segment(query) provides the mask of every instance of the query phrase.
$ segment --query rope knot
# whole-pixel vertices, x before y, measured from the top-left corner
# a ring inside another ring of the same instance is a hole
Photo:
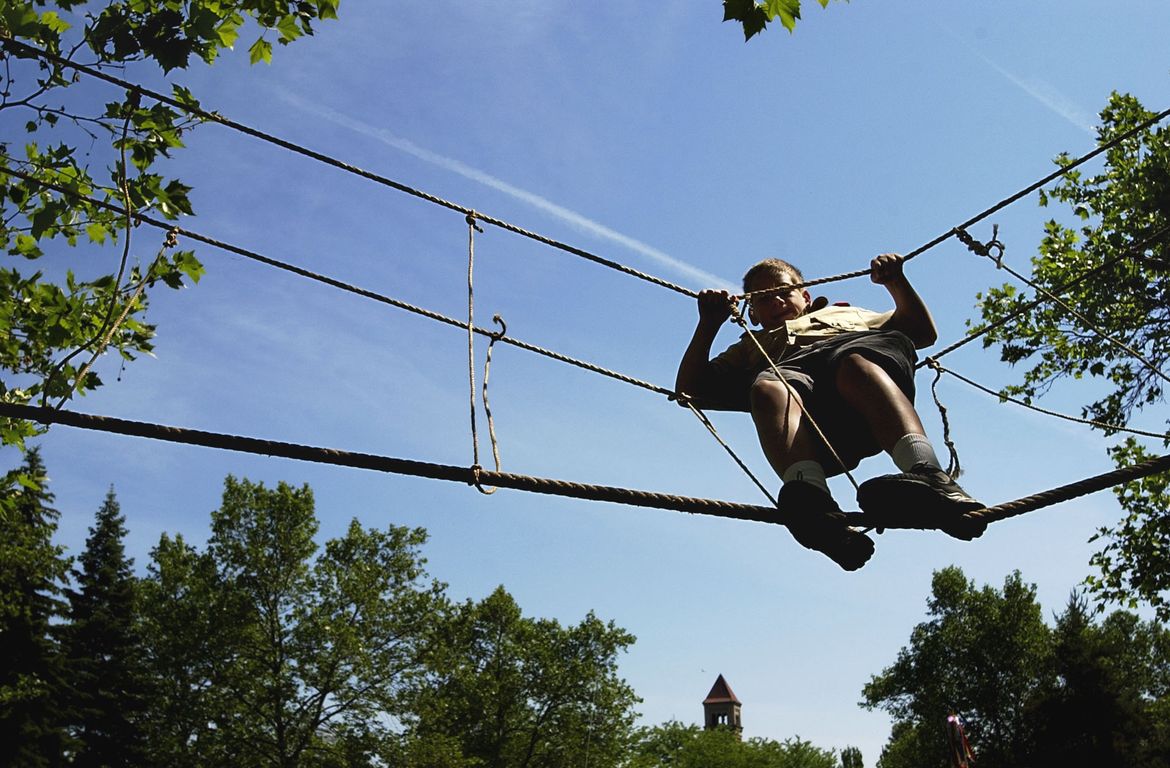
[[[992,239],[985,243],[978,241],[964,229],[957,227],[953,230],[953,234],[973,253],[991,259],[999,269],[1003,269],[1003,260],[1006,246],[998,239],[998,224],[993,224],[993,230]]]
[[[164,249],[168,249],[176,247],[178,244],[179,226],[175,226],[168,230],[166,234],[163,246]]]
[[[483,228],[478,225],[477,221],[477,217],[474,211],[467,213],[465,219],[467,224],[476,231],[482,233],[484,232]]]

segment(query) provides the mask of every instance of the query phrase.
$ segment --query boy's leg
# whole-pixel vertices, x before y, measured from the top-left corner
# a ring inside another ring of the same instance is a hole
[[[968,495],[941,467],[911,400],[880,365],[858,354],[850,354],[841,359],[837,370],[836,381],[841,397],[864,417],[880,447],[891,455],[902,473],[875,478],[862,484],[857,498],[863,509],[893,520],[908,518],[937,524],[947,533],[958,538],[971,539],[981,534],[984,527],[962,517],[963,513],[980,509],[984,506]]]
[[[764,377],[754,383],[751,394],[751,412],[765,457],[784,483],[778,496],[778,507],[794,537],[804,546],[825,553],[845,570],[855,570],[863,566],[873,552],[873,542],[865,535],[848,527],[843,514],[829,492],[823,467],[817,460],[817,438],[803,417],[801,395],[785,382]]]

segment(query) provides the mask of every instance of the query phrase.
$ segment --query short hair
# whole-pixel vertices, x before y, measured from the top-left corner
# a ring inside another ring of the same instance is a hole
[[[747,286],[750,281],[760,276],[765,276],[782,280],[789,277],[795,277],[797,282],[804,283],[804,276],[799,269],[787,261],[777,258],[769,258],[754,264],[743,276],[744,291],[748,290]]]

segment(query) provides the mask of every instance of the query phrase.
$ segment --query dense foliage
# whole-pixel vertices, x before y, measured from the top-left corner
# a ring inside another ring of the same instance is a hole
[[[1047,301],[1017,315],[1034,297],[1033,292],[1007,283],[980,296],[984,323],[1005,322],[985,335],[986,346],[997,345],[1003,361],[1027,367],[1019,384],[1006,388],[1006,392],[1030,400],[1041,396],[1062,379],[1083,379],[1094,383],[1082,415],[1106,424],[1125,426],[1143,415],[1145,431],[1164,432],[1170,424],[1164,408],[1170,356],[1170,128],[1156,124],[1106,150],[1104,168],[1093,175],[1073,170],[1041,197],[1041,205],[1066,205],[1073,225],[1049,220],[1037,255],[1032,258],[1032,279],[1037,286],[1062,298],[1066,306]],[[1115,491],[1127,516],[1118,525],[1101,528],[1097,536],[1106,546],[1092,558],[1100,573],[1089,581],[1090,588],[1103,602],[1118,601],[1132,608],[1142,601],[1154,606],[1163,620],[1170,618],[1170,561],[1165,554],[1170,548],[1168,473],[1122,487]],[[1155,117],[1131,96],[1115,94],[1100,115],[1099,140],[1103,145]],[[1151,444],[1132,438],[1110,450],[1119,467],[1153,457]],[[1061,155],[1056,163],[1067,164],[1069,157]]]
[[[1018,572],[1007,577],[1002,588],[977,587],[954,566],[935,573],[928,605],[928,620],[915,627],[895,663],[873,678],[863,691],[865,706],[886,710],[894,719],[893,731],[879,762],[881,768],[949,765],[944,720],[955,711],[961,716],[981,768],[1020,766],[1095,765],[1126,766],[1164,765],[1170,749],[1169,733],[1159,720],[1170,704],[1170,631],[1121,610],[1094,624],[1081,598],[1072,598],[1052,629],[1043,622],[1034,587],[1024,584]]]
[[[147,213],[170,220],[192,213],[189,186],[165,174],[166,159],[183,146],[183,137],[196,123],[185,112],[100,83],[68,66],[71,61],[133,80],[186,67],[197,59],[210,64],[244,33],[257,34],[249,49],[252,62],[271,60],[274,40],[285,45],[312,31],[314,21],[335,18],[339,0],[221,0],[191,3],[156,0],[92,2],[73,0],[8,0],[0,5],[0,110],[6,125],[23,125],[26,137],[0,136],[0,246],[5,262],[0,273],[0,402],[59,405],[102,384],[92,366],[106,350],[115,350],[125,361],[150,351],[155,329],[145,316],[154,287],[178,288],[201,277],[202,267],[191,251],[175,250],[170,238],[136,236],[135,216]],[[19,444],[35,430],[29,423],[0,419],[0,444]],[[174,96],[181,104],[197,105],[195,95],[175,85]],[[23,46],[29,45],[58,58],[48,58]]]

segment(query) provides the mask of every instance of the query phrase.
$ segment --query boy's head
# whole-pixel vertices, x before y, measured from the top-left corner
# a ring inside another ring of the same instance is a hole
[[[801,271],[793,265],[781,259],[769,258],[754,265],[744,274],[743,283],[744,292],[751,294],[762,290],[749,298],[749,318],[767,330],[778,328],[785,321],[794,319],[804,313],[812,303],[811,295],[804,289],[795,290],[784,287],[804,283]]]

